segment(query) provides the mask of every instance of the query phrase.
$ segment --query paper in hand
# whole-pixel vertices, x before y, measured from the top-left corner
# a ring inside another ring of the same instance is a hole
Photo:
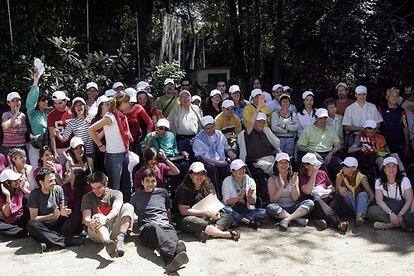
[[[218,199],[214,194],[210,194],[204,198],[193,206],[192,205],[192,209],[200,210],[202,211],[206,211],[217,212],[224,208],[224,205]]]
[[[35,68],[36,66],[37,71],[39,74],[40,77],[45,71],[45,68],[43,63],[42,62],[39,58],[35,58],[34,63]]]

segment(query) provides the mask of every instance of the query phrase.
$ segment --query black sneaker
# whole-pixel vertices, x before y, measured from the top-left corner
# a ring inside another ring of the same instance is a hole
[[[176,271],[180,269],[181,266],[187,263],[188,263],[189,260],[187,255],[186,252],[182,252],[178,254],[174,257],[174,258],[165,268],[165,269],[167,273],[171,273]]]
[[[249,223],[249,227],[253,228],[254,230],[258,230],[258,229],[260,226],[260,222],[258,221],[250,221]]]
[[[105,248],[110,257],[113,258],[118,257],[118,254],[116,248],[117,246],[115,242],[111,240],[109,240],[105,242]]]
[[[205,231],[201,231],[203,232],[197,233],[195,235],[198,239],[200,241],[204,243],[206,243],[207,239],[208,241],[209,236]]]

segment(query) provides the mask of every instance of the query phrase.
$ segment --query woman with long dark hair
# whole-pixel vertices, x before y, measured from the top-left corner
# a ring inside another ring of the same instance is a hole
[[[65,165],[66,170],[68,170],[73,166],[78,166],[84,169],[84,170],[87,175],[91,175],[94,170],[93,169],[93,160],[89,157],[87,157],[84,144],[82,139],[78,137],[73,137],[70,142],[70,148],[66,151],[67,157],[67,161]]]
[[[298,136],[300,136],[304,129],[314,123],[316,118],[315,115],[316,110],[313,105],[314,105],[314,93],[311,91],[305,91],[302,95],[303,105],[303,109],[301,112],[297,113],[297,117],[299,124],[298,132]]]
[[[56,181],[58,185],[63,185],[63,167],[60,163],[56,163],[55,153],[53,149],[48,145],[44,145],[46,146],[41,147],[39,151],[39,155],[38,166],[34,171],[34,177],[35,179],[37,175],[41,168],[45,167],[49,167],[53,169],[54,169],[56,177]]]
[[[185,232],[191,233],[195,235],[203,242],[207,240],[209,236],[232,239],[237,241],[240,237],[240,233],[234,230],[230,231],[227,230],[234,222],[233,218],[225,213],[199,210],[192,208],[195,204],[207,196],[211,194],[215,195],[215,191],[213,186],[207,176],[207,172],[202,162],[195,162],[190,166],[189,170],[182,183],[177,189],[175,203],[178,207],[179,214],[177,218],[177,224],[178,228]]]

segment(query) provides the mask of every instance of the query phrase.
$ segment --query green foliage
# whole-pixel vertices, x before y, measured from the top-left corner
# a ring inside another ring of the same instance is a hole
[[[164,87],[163,83],[166,78],[172,78],[177,85],[186,74],[182,69],[178,61],[175,60],[171,63],[165,62],[159,65],[158,66],[155,62],[151,64],[151,67],[147,78],[150,83],[151,81],[154,88],[152,91],[155,91],[155,96],[162,95],[163,87]]]

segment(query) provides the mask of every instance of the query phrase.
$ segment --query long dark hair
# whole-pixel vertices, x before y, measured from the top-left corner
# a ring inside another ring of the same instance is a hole
[[[20,190],[19,186],[16,187],[18,188],[13,189],[11,186],[11,181],[9,180],[5,180],[7,181],[2,182],[3,186],[9,191],[10,195],[10,196],[14,196],[19,194]],[[6,200],[6,196],[1,192],[0,194],[3,199],[4,203]]]
[[[76,197],[82,199],[83,195],[86,193],[85,188],[87,184],[88,186],[87,178],[87,174],[82,167],[76,166],[72,166],[71,169],[71,173],[75,175],[74,185],[74,189]]]
[[[280,173],[277,167],[278,162],[276,160],[273,166],[273,175],[277,177],[279,177],[279,173]],[[287,178],[290,183],[290,181],[293,175],[292,167],[290,161],[289,162],[289,168]]]
[[[143,105],[143,107],[149,116],[152,117],[151,111],[152,107],[151,109],[151,103],[149,99],[148,93],[145,91],[138,91],[136,97],[139,98],[137,97],[141,94],[145,94],[146,98],[147,98],[147,102],[146,103],[144,107]]]
[[[203,196],[204,197],[210,194],[216,194],[216,192],[208,176],[205,176],[205,178],[201,186],[200,190]],[[194,185],[190,176],[191,173],[193,173],[190,169],[185,176],[182,182],[179,187],[180,188],[182,188],[190,190],[194,190]]]
[[[83,153],[82,157],[82,161],[88,166],[87,170],[85,171],[87,175],[91,174],[92,172],[87,159],[86,150],[84,145],[82,145],[84,150]],[[72,160],[77,167],[78,165],[74,162],[78,162],[77,161],[74,151],[72,147],[70,147],[66,152],[69,154],[72,159]]]
[[[384,190],[388,192],[388,179],[386,173],[384,172],[384,168],[385,166],[382,167],[380,174],[380,185],[382,185]],[[402,180],[404,177],[404,176],[399,169],[398,165],[397,168],[397,172],[395,180],[397,185],[399,189],[401,184]]]
[[[157,151],[153,148],[148,148],[143,152],[144,166],[147,166],[148,162],[148,161],[152,160],[156,155],[157,157]]]
[[[42,158],[45,153],[45,152],[49,151],[50,152],[55,156],[55,152],[54,152],[53,148],[48,145],[45,145],[40,148],[39,153],[38,165],[41,166],[43,165],[43,162],[41,158]]]

